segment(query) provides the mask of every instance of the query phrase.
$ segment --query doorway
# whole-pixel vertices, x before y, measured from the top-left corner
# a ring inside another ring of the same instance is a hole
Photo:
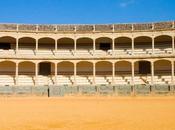
[[[151,66],[150,62],[144,61],[140,61],[139,64],[139,74],[151,74]]]
[[[39,66],[39,75],[42,75],[47,76],[51,75],[51,63],[40,63]]]
[[[100,43],[100,49],[106,51],[107,51],[111,49],[111,44],[109,43]]]

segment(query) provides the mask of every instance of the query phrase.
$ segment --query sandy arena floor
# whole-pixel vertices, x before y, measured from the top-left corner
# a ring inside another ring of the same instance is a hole
[[[49,99],[45,97],[40,98],[36,97],[7,97],[0,97],[0,130],[175,130],[175,97],[159,97],[155,98],[147,97],[137,98],[115,97],[117,98],[109,97],[76,97],[54,98]]]

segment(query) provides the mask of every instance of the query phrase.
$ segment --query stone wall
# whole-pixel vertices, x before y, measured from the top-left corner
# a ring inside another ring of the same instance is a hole
[[[175,28],[174,23],[175,25],[175,22],[160,22],[156,23],[149,23],[131,24],[115,24],[93,25],[36,25],[18,24],[20,25],[14,24],[0,24],[0,31],[27,31],[32,32],[53,32],[51,33],[60,32],[114,32],[112,31],[117,32],[134,31],[142,31],[159,30],[168,30],[173,29]]]

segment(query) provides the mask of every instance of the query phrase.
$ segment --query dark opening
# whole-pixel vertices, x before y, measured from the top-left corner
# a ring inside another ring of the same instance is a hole
[[[11,49],[10,43],[0,43],[0,49],[8,50]]]
[[[106,51],[111,49],[111,44],[109,43],[100,43],[100,49]]]
[[[46,76],[51,75],[51,63],[40,63],[39,66],[39,75],[43,75]]]
[[[151,66],[150,62],[144,61],[140,61],[139,64],[139,74],[150,74],[151,72]]]

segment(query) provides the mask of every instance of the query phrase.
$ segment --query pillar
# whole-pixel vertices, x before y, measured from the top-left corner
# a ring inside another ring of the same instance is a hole
[[[95,85],[95,81],[96,73],[96,63],[93,63],[93,85]]]
[[[151,62],[151,84],[154,85],[154,62]]]
[[[114,57],[115,51],[115,38],[113,38],[112,41],[112,54]]]
[[[152,54],[154,54],[155,42],[154,36],[152,39]]]
[[[172,38],[172,52],[174,55],[174,50],[175,44],[174,46],[175,42],[174,44],[175,40],[175,37],[173,35]]]
[[[112,84],[115,84],[115,63],[112,63]]]
[[[55,63],[55,83],[53,84],[57,85],[57,63]]]
[[[18,83],[18,69],[19,71],[18,67],[18,63],[16,63],[15,76],[15,84],[17,87]]]
[[[77,65],[78,64],[74,63],[74,85],[76,85],[76,81],[77,71]]]
[[[16,38],[16,54],[18,54],[19,44],[19,40],[20,39]]]
[[[77,41],[78,40],[74,39],[74,55],[76,55],[77,49]]]
[[[134,38],[132,38],[132,55],[134,55]]]
[[[171,62],[171,67],[172,79],[172,85],[174,85],[174,61]]]
[[[38,39],[36,39],[36,43],[35,54],[36,55],[38,51]]]
[[[95,41],[95,39],[93,39],[93,55],[95,55],[96,46]]]
[[[134,75],[135,77],[134,70],[134,62],[131,63],[132,71],[132,85],[136,84],[134,82]]]
[[[35,86],[38,85],[38,63],[36,63],[35,66]]]
[[[58,48],[56,47],[58,47],[57,43],[58,45],[57,39],[55,39],[55,55],[56,55]]]

